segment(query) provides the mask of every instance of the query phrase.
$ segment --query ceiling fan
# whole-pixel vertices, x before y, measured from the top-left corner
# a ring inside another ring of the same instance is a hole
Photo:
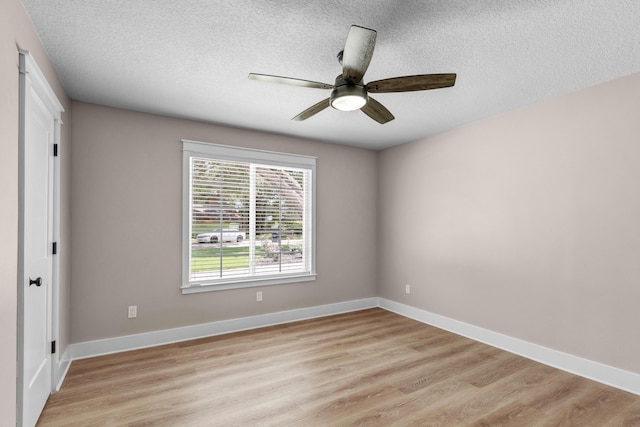
[[[330,84],[288,77],[253,73],[249,73],[249,79],[310,88],[331,89],[330,97],[323,100],[303,111],[292,119],[298,121],[307,119],[330,106],[336,109],[344,111],[351,111],[359,109],[371,118],[381,124],[387,123],[395,118],[390,111],[377,101],[367,94],[372,93],[381,93],[419,91],[450,87],[455,84],[456,73],[414,75],[383,79],[363,84],[363,77],[368,67],[372,57],[376,40],[376,31],[356,25],[352,25],[348,34],[344,49],[338,53],[338,59],[342,67],[342,73],[336,77],[334,85]]]

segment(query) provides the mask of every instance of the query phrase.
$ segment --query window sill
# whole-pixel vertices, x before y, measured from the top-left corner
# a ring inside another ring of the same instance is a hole
[[[284,284],[312,281],[316,280],[317,274],[295,274],[286,276],[253,278],[249,279],[245,278],[234,280],[220,281],[204,283],[194,283],[183,285],[181,289],[182,294],[188,294],[236,289]]]

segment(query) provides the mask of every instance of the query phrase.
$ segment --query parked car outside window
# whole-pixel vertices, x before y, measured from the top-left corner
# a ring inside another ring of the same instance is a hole
[[[199,234],[195,237],[198,243],[217,243],[221,241],[224,242],[241,242],[246,238],[245,233],[240,231],[236,229],[215,229],[214,231]]]

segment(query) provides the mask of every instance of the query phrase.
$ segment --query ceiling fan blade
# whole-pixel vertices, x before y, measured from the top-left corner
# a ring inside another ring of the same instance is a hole
[[[391,78],[369,82],[366,86],[367,91],[373,93],[405,92],[427,90],[442,88],[454,86],[456,78],[456,73],[451,73],[447,74],[430,74],[407,76]]]
[[[299,121],[305,120],[330,106],[330,99],[326,98],[310,107],[302,112],[296,116],[292,118],[292,120]]]
[[[362,79],[368,67],[372,57],[376,41],[376,31],[355,25],[352,25],[348,35],[342,57],[343,75],[344,80],[352,84],[359,83]]]
[[[371,118],[381,124],[384,124],[392,120],[395,118],[389,110],[380,103],[374,99],[368,96],[367,104],[361,108],[361,111],[368,115]]]
[[[335,85],[318,82],[294,78],[254,73],[249,73],[249,79],[261,81],[266,82],[284,84],[294,86],[313,88],[326,89],[332,89]]]

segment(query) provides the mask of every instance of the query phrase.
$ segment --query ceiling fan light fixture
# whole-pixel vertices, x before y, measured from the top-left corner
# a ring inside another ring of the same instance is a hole
[[[340,85],[342,86],[337,86],[332,90],[330,98],[330,105],[334,108],[343,111],[352,111],[357,110],[365,106],[367,102],[367,93],[365,87],[358,85]]]
[[[301,121],[309,118],[329,107],[343,111],[361,110],[364,114],[380,124],[384,124],[394,119],[393,114],[377,100],[368,96],[368,92],[375,93],[408,92],[428,90],[450,87],[455,84],[456,73],[440,74],[426,74],[395,77],[378,80],[364,84],[363,78],[371,61],[376,41],[376,31],[356,25],[351,25],[344,49],[338,53],[338,59],[342,68],[342,72],[336,76],[334,85],[295,78],[253,73],[248,74],[250,79],[311,88],[328,89],[332,90],[329,98],[325,98],[295,116],[292,120]]]

